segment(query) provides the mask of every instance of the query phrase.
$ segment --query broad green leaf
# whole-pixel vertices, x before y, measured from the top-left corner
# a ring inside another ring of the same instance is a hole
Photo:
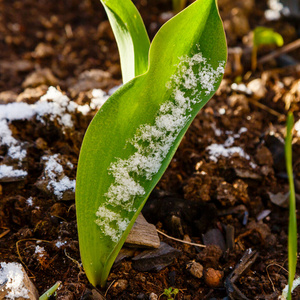
[[[254,34],[253,39],[253,46],[259,47],[261,45],[270,45],[274,44],[278,46],[282,46],[284,43],[282,36],[271,28],[261,27],[260,26],[255,28],[253,34]]]
[[[287,119],[285,146],[286,169],[287,171],[289,182],[290,191],[289,204],[289,219],[288,242],[288,267],[289,271],[288,282],[288,300],[291,300],[291,294],[295,275],[296,271],[297,261],[297,229],[296,206],[295,191],[293,174],[292,159],[292,131],[294,124],[294,120],[293,113],[289,112]]]
[[[131,228],[152,190],[165,171],[187,129],[198,112],[214,94],[221,81],[227,56],[225,36],[215,0],[198,0],[169,21],[159,30],[150,47],[148,72],[131,80],[110,97],[93,119],[87,131],[83,142],[77,169],[76,198],[77,219],[81,257],[88,278],[92,284],[104,286],[111,267]]]
[[[131,0],[100,0],[104,7],[107,14],[115,36],[117,43],[120,55],[123,83],[125,83],[137,76],[146,72],[148,67],[148,55],[150,43],[143,21],[138,11]]]

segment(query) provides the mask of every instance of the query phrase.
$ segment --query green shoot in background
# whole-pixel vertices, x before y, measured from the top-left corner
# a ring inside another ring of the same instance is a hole
[[[180,12],[182,10],[186,7],[186,4],[187,0],[172,0],[173,6],[173,11],[176,13]]]
[[[140,60],[131,59],[129,68],[137,71],[126,74],[127,82],[108,99],[93,119],[85,135],[78,163],[76,185],[76,210],[80,250],[82,262],[89,281],[95,286],[99,285],[104,287],[111,267],[135,221],[151,192],[165,171],[190,124],[199,111],[215,93],[222,79],[227,56],[227,50],[225,36],[215,0],[196,1],[162,26],[154,38],[147,54],[144,32],[141,28],[140,17],[135,18],[140,25],[132,26],[141,30],[132,30],[122,24],[129,16],[128,12],[133,10],[131,0],[123,0],[121,6],[118,0],[103,1],[104,7],[111,14],[110,21],[119,42],[124,32],[129,44],[131,39],[136,46],[131,49],[133,57],[140,55]],[[143,65],[148,60],[147,71],[136,66],[141,60]],[[119,51],[127,51],[124,43],[119,47]],[[139,47],[140,39],[144,47]],[[143,53],[138,53],[139,49],[143,49]]]
[[[292,131],[294,124],[294,120],[293,113],[289,111],[287,118],[287,129],[285,143],[285,147],[286,167],[289,183],[290,194],[289,201],[289,218],[288,241],[288,268],[289,272],[288,281],[288,300],[292,300],[291,293],[293,284],[296,271],[297,261],[297,230],[296,207],[295,192],[294,183],[292,161]]]
[[[59,280],[58,282],[57,282],[43,294],[39,297],[39,300],[48,300],[56,291],[59,287],[61,283]]]
[[[274,44],[280,47],[284,44],[283,38],[282,37],[279,33],[275,32],[272,28],[268,28],[259,26],[254,29],[253,34],[253,45],[251,59],[251,65],[252,71],[255,71],[257,66],[257,52],[259,47],[263,45],[272,45]]]

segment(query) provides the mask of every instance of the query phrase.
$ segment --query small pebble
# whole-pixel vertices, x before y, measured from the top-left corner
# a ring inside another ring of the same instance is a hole
[[[212,268],[208,268],[204,273],[204,280],[207,285],[212,288],[215,288],[221,285],[223,277],[223,275],[224,275],[222,271],[216,270]]]
[[[267,91],[264,84],[261,79],[257,78],[248,83],[247,87],[251,90],[254,96],[254,98],[259,99],[264,98],[267,92]]]
[[[203,275],[203,266],[201,264],[194,261],[187,263],[187,267],[190,273],[195,277],[200,279]]]
[[[152,292],[149,296],[149,300],[158,300],[158,296],[154,293]]]

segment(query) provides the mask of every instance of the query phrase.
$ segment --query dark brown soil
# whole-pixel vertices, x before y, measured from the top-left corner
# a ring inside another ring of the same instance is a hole
[[[299,38],[299,20],[291,19],[269,22],[264,17],[264,11],[267,7],[266,1],[231,1],[223,0],[218,2],[226,31],[230,53],[225,77],[218,92],[198,115],[189,129],[169,167],[149,199],[143,215],[160,230],[176,238],[202,243],[210,237],[216,246],[209,246],[205,249],[180,243],[161,235],[160,240],[183,252],[172,264],[158,273],[140,272],[133,269],[130,257],[124,260],[112,269],[106,288],[100,292],[108,299],[148,299],[151,292],[159,296],[169,287],[179,288],[177,299],[242,299],[242,294],[249,299],[277,299],[287,282],[287,247],[288,209],[275,204],[277,194],[288,192],[284,153],[285,116],[289,110],[294,111],[295,121],[300,119],[300,79],[299,49],[287,54],[294,64],[288,66],[286,60],[271,60],[259,66],[256,72],[250,73],[250,31],[257,26],[269,26],[282,34],[286,44]],[[47,90],[48,86],[54,85],[79,105],[91,102],[91,90],[98,87],[106,91],[122,83],[117,47],[103,9],[97,0],[36,1],[30,0],[1,0],[0,5],[0,105],[16,101],[35,103]],[[42,156],[59,153],[76,167],[64,171],[70,178],[75,179],[78,155],[84,133],[94,113],[85,116],[79,113],[73,114],[74,129],[64,132],[57,122],[49,120],[43,123],[36,119],[11,122],[10,127],[16,140],[26,142],[27,158],[23,163],[29,173],[25,180],[0,182],[0,261],[22,263],[41,295],[58,280],[63,282],[57,294],[57,299],[88,299],[88,292],[93,289],[81,268],[77,235],[75,203],[72,195],[65,201],[59,200],[52,194],[40,190],[36,184],[43,171]],[[165,20],[163,13],[171,10],[171,0],[140,1],[135,1],[141,13],[151,38]],[[231,293],[230,275],[248,248],[259,254],[250,266],[235,282],[237,292]],[[207,147],[213,144],[224,144],[226,140],[233,147],[241,147],[249,157],[245,158],[237,154],[212,160]],[[297,197],[300,197],[300,131],[294,130],[293,161]],[[254,80],[259,87],[259,92],[249,95],[234,88],[233,83],[237,81],[247,85]],[[191,274],[189,267],[192,260],[203,264],[205,276],[199,279]],[[221,271],[220,283],[216,286],[207,279],[209,268]],[[0,163],[5,161],[8,149],[0,143]],[[37,245],[45,248],[45,255],[41,257],[35,253]],[[90,79],[82,80],[84,71],[95,70]],[[243,56],[234,55],[234,47],[241,47]],[[274,49],[269,47],[258,52],[260,57]],[[216,238],[210,229],[217,229],[222,238]],[[294,297],[299,300],[300,292],[296,290]],[[58,241],[64,242],[60,248],[55,245]],[[32,196],[33,206],[27,203]],[[101,78],[92,80],[93,74]]]

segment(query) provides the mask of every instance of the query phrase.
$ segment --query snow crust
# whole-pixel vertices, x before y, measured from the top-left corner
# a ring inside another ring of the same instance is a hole
[[[15,139],[12,135],[9,125],[12,121],[21,120],[28,120],[34,117],[41,122],[44,123],[44,117],[48,116],[51,121],[56,120],[63,128],[72,127],[73,124],[70,113],[74,112],[78,105],[72,101],[65,95],[64,95],[54,87],[49,87],[47,93],[43,96],[34,104],[29,104],[21,102],[15,103],[9,103],[5,105],[0,105],[0,146],[3,145],[7,147],[8,151],[7,155],[14,160],[18,161],[20,165],[27,155],[27,151],[23,147],[23,143]],[[28,172],[21,170],[13,170],[11,166],[4,165],[0,165],[0,178],[7,177],[13,177],[26,176]]]
[[[12,178],[20,177],[24,177],[28,175],[27,171],[15,169],[14,170],[12,166],[8,166],[4,164],[2,165],[0,165],[0,179],[8,177],[14,177]]]
[[[38,254],[39,257],[43,257],[45,255],[45,251],[44,247],[41,247],[37,245],[35,249],[35,254]]]
[[[0,274],[0,285],[4,284],[7,280],[7,282],[5,285],[8,292],[5,298],[6,299],[15,299],[21,297],[29,299],[29,293],[28,289],[24,286],[24,273],[23,273],[21,265],[16,263],[11,263],[1,262],[0,265],[1,265]]]
[[[223,144],[215,144],[217,143],[212,144],[206,148],[206,150],[209,154],[209,159],[215,162],[217,162],[220,157],[230,157],[234,154],[238,154],[239,156],[244,158],[250,161],[250,156],[240,147],[232,146],[234,144],[235,140],[235,139],[239,139],[242,133],[247,132],[247,128],[245,127],[241,127],[238,132],[234,135],[232,131],[225,131],[225,134],[229,135],[228,137]],[[220,135],[224,132],[223,131],[215,127],[214,123],[212,126],[213,130],[214,129],[216,136],[222,136]],[[256,168],[256,164],[252,162],[249,163],[252,168]]]
[[[161,105],[157,112],[155,119],[154,124],[144,124],[139,127],[133,137],[127,142],[134,146],[135,150],[134,154],[125,159],[117,158],[115,162],[111,163],[108,171],[114,177],[114,182],[108,189],[105,195],[107,201],[97,209],[95,221],[105,235],[110,237],[112,241],[117,242],[128,225],[129,220],[123,217],[118,213],[114,212],[114,208],[119,207],[118,211],[127,211],[129,215],[135,213],[134,204],[137,197],[145,194],[145,190],[139,179],[151,180],[161,167],[162,163],[179,134],[189,120],[189,114],[192,110],[194,105],[201,102],[203,98],[213,93],[216,85],[224,72],[225,61],[220,62],[216,70],[211,66],[206,58],[200,53],[196,53],[191,57],[185,56],[181,58],[177,68],[176,74],[171,77],[169,82],[166,83],[166,87],[170,93],[169,99]]]

